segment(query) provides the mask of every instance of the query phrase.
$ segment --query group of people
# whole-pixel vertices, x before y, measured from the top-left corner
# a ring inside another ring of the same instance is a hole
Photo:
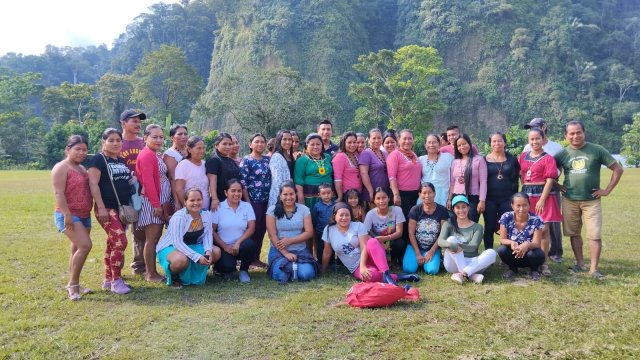
[[[258,132],[249,138],[250,154],[239,157],[240,143],[235,136],[221,131],[215,139],[215,148],[208,158],[203,137],[189,135],[186,125],[176,124],[169,129],[172,146],[163,152],[165,129],[153,123],[147,126],[139,137],[145,113],[129,109],[120,116],[122,131],[111,127],[102,133],[102,150],[88,161],[88,170],[83,166],[88,150],[87,140],[78,134],[71,137],[65,147],[66,158],[53,168],[52,175],[56,201],[55,220],[58,229],[71,240],[70,277],[67,287],[69,298],[75,301],[90,290],[80,286],[80,272],[91,248],[91,210],[106,233],[103,288],[122,295],[132,291],[121,277],[127,243],[127,228],[131,226],[134,272],[144,274],[146,281],[163,282],[172,287],[204,284],[210,266],[218,276],[250,282],[249,268],[266,268],[270,277],[283,283],[293,280],[307,281],[330,268],[343,265],[357,280],[390,282],[419,280],[418,269],[435,276],[443,265],[453,281],[483,283],[484,272],[499,257],[508,268],[503,277],[512,278],[520,268],[530,268],[532,280],[550,274],[547,260],[562,261],[561,221],[569,238],[576,258],[575,271],[585,271],[580,230],[585,222],[591,257],[589,272],[597,280],[603,277],[598,268],[601,245],[601,197],[608,195],[618,183],[623,170],[602,146],[586,142],[584,125],[579,121],[568,121],[564,132],[570,146],[564,148],[548,139],[545,120],[537,117],[524,127],[528,128],[528,146],[517,157],[506,151],[506,136],[498,131],[490,136],[491,152],[482,157],[468,135],[451,125],[443,135],[428,134],[425,139],[425,155],[418,157],[414,151],[414,135],[411,130],[393,131],[370,130],[367,136],[347,130],[336,144],[332,142],[333,124],[325,119],[302,141],[298,132],[281,129],[271,141]],[[138,220],[128,225],[122,209],[140,197]],[[600,165],[608,166],[613,174],[607,188],[600,189]],[[265,233],[271,241],[266,264],[260,259]],[[403,268],[401,274],[391,274],[389,265]],[[500,246],[494,251],[494,233],[499,233]],[[564,183],[560,185],[557,180],[564,171]],[[484,227],[478,223],[481,213],[484,217]]]

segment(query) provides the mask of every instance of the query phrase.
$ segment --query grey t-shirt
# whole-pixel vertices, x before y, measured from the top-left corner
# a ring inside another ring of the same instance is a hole
[[[275,205],[270,206],[266,212],[267,216],[273,216],[276,221],[277,238],[282,238],[284,237],[289,238],[297,236],[304,232],[304,219],[306,216],[310,216],[310,212],[309,208],[301,204],[296,204],[296,210],[289,219],[286,215],[279,219],[274,216]],[[287,251],[298,251],[306,249],[306,242],[302,242],[300,243],[292,244],[287,247]]]
[[[397,224],[406,222],[406,220],[402,212],[402,209],[398,206],[391,206],[386,216],[380,216],[375,208],[371,210],[366,214],[364,221],[364,226],[372,237],[379,236],[386,236],[395,232]]]
[[[357,269],[360,263],[360,256],[361,252],[359,246],[359,237],[368,234],[363,224],[359,222],[351,222],[347,231],[343,233],[338,229],[336,225],[326,226],[323,232],[322,240],[331,245],[334,251],[342,262],[352,274]]]

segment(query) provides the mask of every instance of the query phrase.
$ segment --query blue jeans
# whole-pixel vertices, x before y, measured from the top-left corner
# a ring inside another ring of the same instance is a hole
[[[406,273],[413,273],[417,272],[418,268],[418,263],[416,259],[416,255],[413,247],[410,245],[408,245],[404,255],[403,262],[403,271]],[[439,271],[440,266],[441,262],[441,254],[440,250],[436,250],[430,261],[425,263],[423,267],[425,272],[430,275],[436,275]],[[422,251],[422,256],[426,255],[426,251]]]
[[[60,212],[55,210],[54,215],[54,221],[57,228],[59,232],[63,233],[64,231],[64,215]],[[91,227],[91,218],[89,217],[85,218],[81,218],[77,216],[73,215],[72,214],[73,223],[80,222],[83,224],[85,228],[90,229]]]
[[[309,281],[316,276],[314,266],[309,263],[298,263],[298,267],[297,274],[298,281]],[[293,277],[279,269],[282,263],[289,261],[285,258],[280,258],[273,264],[272,273],[272,279],[277,281],[286,282]]]

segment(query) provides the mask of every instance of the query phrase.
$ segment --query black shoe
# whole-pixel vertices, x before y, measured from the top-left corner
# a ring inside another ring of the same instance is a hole
[[[393,285],[398,286],[398,285],[394,279],[392,277],[389,271],[385,271],[383,274],[383,282],[389,284]]]
[[[417,281],[420,281],[420,277],[416,274],[412,274],[414,273],[410,274],[402,274],[398,275],[398,281],[419,282]]]

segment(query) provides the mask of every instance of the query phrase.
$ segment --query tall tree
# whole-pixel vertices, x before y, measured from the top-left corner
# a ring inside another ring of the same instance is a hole
[[[103,75],[96,84],[96,90],[98,95],[101,111],[101,118],[108,119],[110,124],[117,125],[120,114],[129,106],[132,93],[132,87],[130,79],[130,76],[111,73],[110,72]]]
[[[627,164],[632,165],[636,167],[640,167],[640,113],[636,113],[633,117],[633,123],[624,126],[624,133],[622,136],[622,149],[621,154],[626,157]]]
[[[221,83],[218,106],[216,110],[220,113],[227,113],[233,118],[235,123],[246,132],[262,132],[271,136],[281,129],[297,129],[301,131],[309,131],[321,119],[334,117],[338,109],[336,101],[323,93],[320,87],[302,78],[298,72],[289,68],[282,67],[268,70],[255,69],[247,72],[242,75],[225,78]]]
[[[56,121],[61,123],[71,119],[76,119],[82,124],[86,117],[93,117],[90,113],[95,114],[97,102],[94,96],[95,86],[84,83],[74,85],[64,81],[60,86],[47,88],[44,92],[43,97],[44,111]]]
[[[366,80],[360,83],[350,83],[349,94],[355,101],[365,105],[356,110],[356,123],[363,126],[378,125],[384,125],[396,129],[408,127],[421,131],[429,127],[435,111],[441,110],[443,106],[437,94],[434,81],[436,77],[443,74],[442,59],[434,48],[411,45],[400,48],[396,51],[384,50],[359,57],[359,62],[353,66]]]
[[[132,75],[131,79],[133,87],[132,100],[143,104],[148,112],[153,114],[159,118],[163,119],[169,114],[180,122],[185,122],[189,117],[190,111],[203,87],[202,80],[193,67],[187,64],[183,51],[177,47],[164,45],[159,50],[147,54]]]

